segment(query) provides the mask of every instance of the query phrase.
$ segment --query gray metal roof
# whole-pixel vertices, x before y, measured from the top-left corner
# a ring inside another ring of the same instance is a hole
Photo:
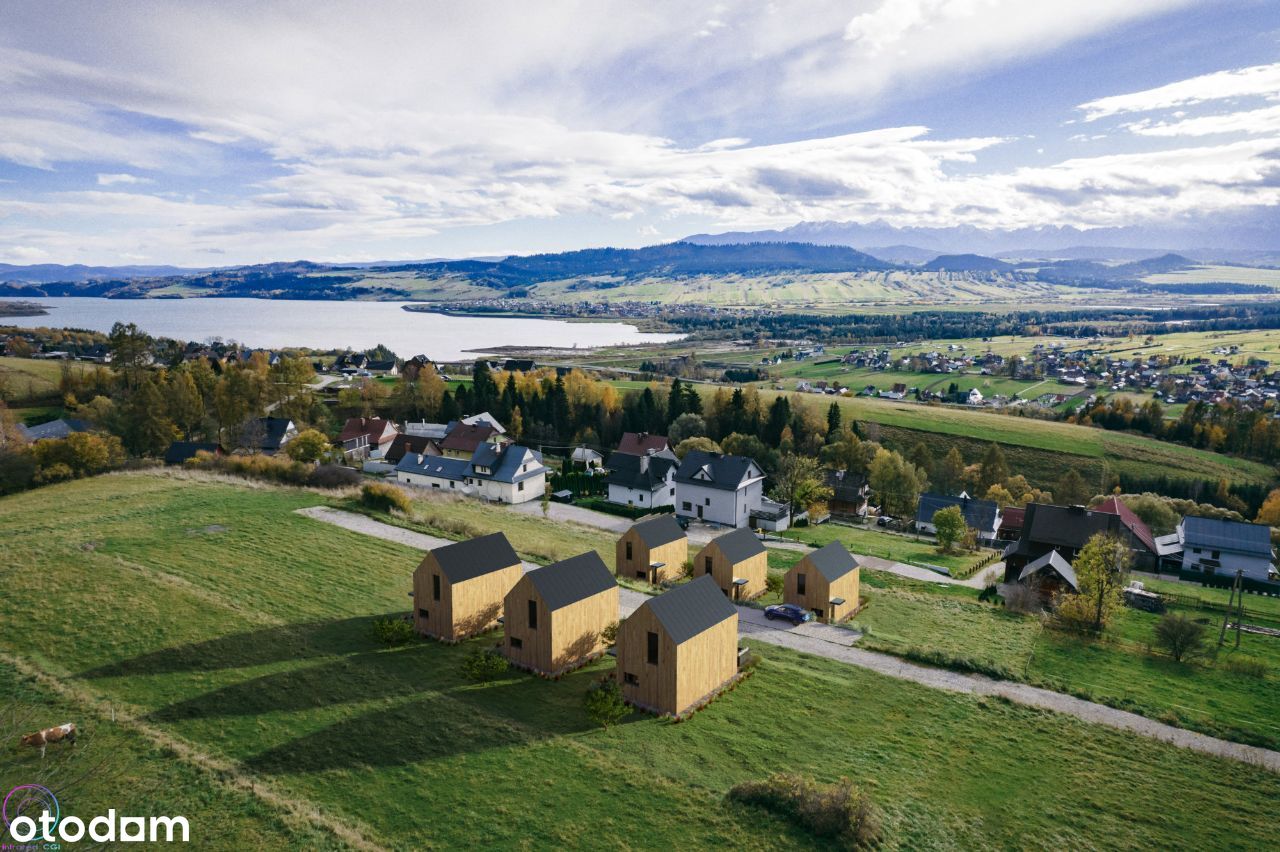
[[[651,456],[639,456],[618,452],[611,454],[606,465],[609,470],[606,484],[652,492],[664,486],[669,472],[678,465],[678,461],[663,454],[655,454]]]
[[[763,475],[761,469],[751,458],[737,455],[725,455],[698,450],[693,450],[687,453],[676,472],[676,481],[706,487],[732,491],[737,490],[746,480]],[[697,478],[704,470],[709,479]]]
[[[935,512],[953,506],[959,506],[967,526],[983,531],[994,530],[999,508],[995,501],[931,493],[920,495],[916,517],[916,522],[932,524]]]
[[[765,552],[766,548],[749,528],[743,527],[722,535],[713,540],[725,557],[732,563],[736,564]]]
[[[617,586],[616,580],[596,551],[589,551],[582,554],[530,571],[528,576],[549,610],[556,610],[573,603],[590,597]]]
[[[648,607],[663,628],[677,645],[738,614],[736,608],[726,597],[714,580],[709,575],[704,575],[647,600],[640,608]]]
[[[1270,558],[1272,552],[1269,526],[1193,516],[1187,516],[1182,520],[1184,547],[1199,547],[1203,549],[1224,550]]]
[[[1026,565],[1021,572],[1018,579],[1021,581],[1048,568],[1052,569],[1062,577],[1074,590],[1079,591],[1079,584],[1072,565],[1055,550],[1052,550]]]
[[[396,465],[395,471],[458,481],[463,481],[468,472],[469,462],[466,460],[443,456],[433,456],[425,455],[421,457],[416,453],[406,453]]]
[[[436,548],[431,551],[445,576],[453,583],[463,582],[498,570],[521,564],[521,561],[502,532],[498,532]]]
[[[682,538],[686,535],[673,514],[664,514],[640,521],[633,525],[632,529],[636,531],[643,543],[650,548],[659,547]]]
[[[63,418],[35,426],[29,427],[18,423],[18,431],[30,441],[35,441],[45,439],[57,439],[64,438],[75,432],[84,432],[89,430],[90,426],[87,422],[73,418]]]
[[[805,557],[822,576],[830,583],[858,568],[857,562],[840,541],[834,541],[819,549],[811,552]]]

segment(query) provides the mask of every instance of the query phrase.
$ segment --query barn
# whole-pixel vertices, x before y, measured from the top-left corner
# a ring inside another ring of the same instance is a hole
[[[1046,604],[1050,603],[1055,595],[1060,592],[1069,593],[1079,593],[1079,584],[1072,565],[1054,549],[1026,565],[1020,573],[1017,582],[1037,589],[1042,600]]]
[[[806,555],[784,576],[784,601],[810,610],[821,621],[835,623],[850,617],[858,609],[860,590],[860,572],[857,561],[840,542],[836,541]]]
[[[632,705],[651,712],[678,716],[701,704],[734,678],[738,669],[737,639],[738,613],[709,576],[700,577],[647,600],[621,624],[617,644],[617,674],[624,698]]]
[[[643,518],[621,536],[616,545],[616,576],[645,580],[654,584],[680,577],[688,557],[688,545],[685,533],[672,513]]]
[[[724,594],[734,600],[751,600],[765,592],[767,572],[767,550],[750,528],[740,528],[716,538],[703,547],[694,560],[694,576],[710,575]]]
[[[458,641],[485,631],[496,625],[502,612],[504,598],[523,574],[522,563],[503,533],[500,532],[436,548],[428,552],[414,573],[414,625],[418,633],[447,641]]]
[[[527,572],[504,597],[504,635],[503,652],[511,662],[519,667],[554,676],[584,664],[604,652],[608,643],[601,637],[604,630],[619,618],[619,590],[614,577],[597,553],[588,552]]]

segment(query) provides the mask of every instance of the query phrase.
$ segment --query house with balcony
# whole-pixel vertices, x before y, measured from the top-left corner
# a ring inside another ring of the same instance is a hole
[[[683,517],[734,527],[752,526],[772,530],[786,530],[790,519],[788,507],[763,497],[765,474],[758,464],[749,457],[692,450],[684,458],[675,472],[676,494],[676,513]]]

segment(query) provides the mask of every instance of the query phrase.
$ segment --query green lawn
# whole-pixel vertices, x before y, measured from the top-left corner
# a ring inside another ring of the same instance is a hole
[[[931,540],[883,531],[875,527],[854,526],[829,522],[815,526],[794,528],[782,534],[787,537],[819,548],[835,540],[842,541],[853,554],[879,557],[913,565],[945,567],[953,572],[965,573],[991,553],[987,548],[974,553],[942,554]]]
[[[58,393],[59,382],[64,366],[76,374],[91,371],[95,366],[81,362],[10,357],[0,357],[0,400],[15,402],[44,399]]]
[[[137,713],[148,728],[232,765],[232,773],[388,847],[581,848],[819,848],[815,840],[781,820],[725,801],[730,786],[786,767],[829,782],[845,774],[866,787],[885,812],[888,848],[1266,848],[1274,841],[1272,811],[1280,786],[1276,775],[1020,706],[932,690],[782,649],[754,646],[765,658],[754,676],[684,724],[634,716],[607,732],[590,724],[581,709],[584,691],[606,662],[553,682],[513,673],[481,686],[462,680],[457,663],[472,649],[494,641],[488,636],[454,647],[423,641],[390,651],[373,644],[368,620],[379,613],[407,610],[406,590],[419,553],[295,515],[293,509],[326,501],[319,494],[149,473],[100,477],[0,499],[0,563],[6,579],[0,622],[25,628],[0,632],[0,650],[81,696],[72,705],[25,685],[21,696],[42,720],[83,719],[105,763],[78,783],[76,803],[184,809],[215,847],[331,847],[336,841],[282,825],[255,798],[225,799],[222,787],[206,785],[181,753],[103,723],[106,701]],[[3,779],[25,780],[34,762],[4,762]],[[514,544],[527,552],[521,529],[508,528]],[[11,694],[12,673],[0,671],[0,688]]]

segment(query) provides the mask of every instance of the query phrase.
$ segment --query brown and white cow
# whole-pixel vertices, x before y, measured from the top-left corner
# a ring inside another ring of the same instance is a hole
[[[45,755],[48,744],[65,740],[73,746],[76,740],[77,729],[74,723],[67,723],[62,725],[49,728],[21,737],[21,745],[39,748],[43,759]]]

